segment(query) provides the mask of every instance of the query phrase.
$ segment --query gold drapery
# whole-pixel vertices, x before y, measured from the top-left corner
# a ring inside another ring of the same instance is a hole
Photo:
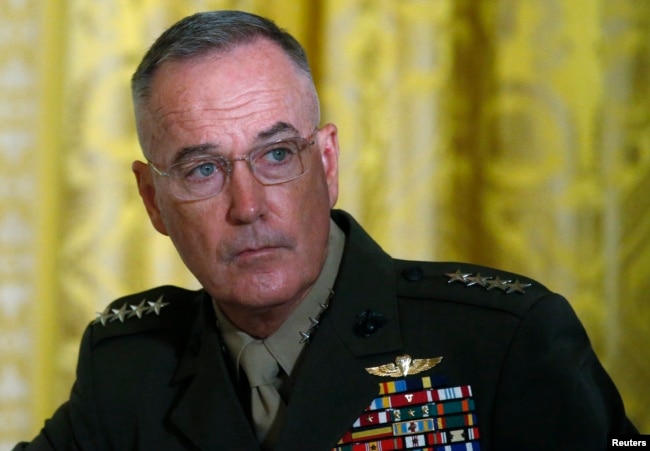
[[[293,32],[308,49],[323,104],[323,120],[338,123],[342,148],[340,207],[350,210],[389,252],[401,258],[473,261],[527,274],[568,297],[585,324],[599,356],[621,390],[631,417],[642,430],[650,432],[650,397],[646,389],[650,376],[649,328],[650,305],[643,300],[650,286],[650,108],[648,76],[650,64],[650,3],[631,0],[503,0],[487,1],[465,0],[248,0],[145,0],[63,1],[5,0],[0,18],[0,435],[0,450],[19,439],[31,437],[70,391],[80,334],[88,321],[114,297],[162,283],[197,286],[165,238],[152,231],[135,190],[129,162],[139,157],[129,100],[128,80],[144,50],[163,29],[185,14],[208,9],[242,9],[268,16]]]

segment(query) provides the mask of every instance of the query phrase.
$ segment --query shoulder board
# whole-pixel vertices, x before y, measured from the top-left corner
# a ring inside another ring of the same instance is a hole
[[[173,286],[163,286],[127,296],[118,299],[109,304],[103,312],[97,312],[97,318],[88,326],[92,329],[93,345],[106,338],[152,330],[179,327],[185,323],[183,319],[195,311],[203,294],[203,290],[193,291]]]
[[[475,306],[502,310],[517,315],[523,315],[538,300],[552,293],[539,282],[521,275],[484,266],[453,262],[423,262],[395,260],[398,281],[397,288],[399,296],[470,304]]]

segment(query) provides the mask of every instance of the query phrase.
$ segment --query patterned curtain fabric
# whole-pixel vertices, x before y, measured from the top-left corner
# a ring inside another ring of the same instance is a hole
[[[641,430],[650,432],[650,349],[650,304],[645,301],[650,288],[650,179],[650,3],[631,0],[399,0],[146,0],[62,1],[5,0],[0,15],[0,357],[0,450],[35,434],[56,406],[67,398],[74,375],[78,344],[85,325],[113,298],[158,284],[197,286],[166,238],[152,230],[137,194],[129,163],[140,156],[129,98],[129,78],[147,47],[161,31],[182,16],[205,9],[242,9],[271,17],[306,45],[323,102],[323,121],[339,125],[341,146],[341,207],[351,211],[389,253],[401,258],[472,261],[522,273],[567,296],[585,324],[597,352],[623,394],[630,416]]]

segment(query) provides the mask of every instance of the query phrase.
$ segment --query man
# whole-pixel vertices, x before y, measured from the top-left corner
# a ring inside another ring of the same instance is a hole
[[[266,19],[245,13],[222,11],[194,15],[175,24],[154,43],[132,78],[138,134],[146,161],[132,164],[139,191],[154,227],[172,240],[185,263],[204,287],[196,293],[173,287],[160,287],[114,301],[87,329],[82,342],[76,381],[69,401],[58,410],[31,444],[21,444],[16,449],[277,450],[383,449],[588,450],[605,449],[608,433],[634,433],[616,389],[599,363],[580,324],[566,301],[528,278],[467,264],[398,261],[385,254],[347,213],[333,210],[338,194],[338,143],[335,125],[320,126],[318,99],[301,45]]]

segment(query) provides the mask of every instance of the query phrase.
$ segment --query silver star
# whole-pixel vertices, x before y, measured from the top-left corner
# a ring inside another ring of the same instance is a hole
[[[111,321],[115,321],[119,319],[119,321],[123,323],[126,317],[128,312],[127,307],[128,309],[128,305],[129,304],[125,303],[118,309],[112,309],[112,311],[114,315]]]
[[[330,302],[334,295],[334,291],[331,289],[329,289],[329,294],[327,298],[324,303],[319,303],[320,309],[321,307],[321,312],[319,313],[319,317],[327,308],[328,310]]]
[[[497,288],[503,291],[507,290],[506,284],[510,283],[512,281],[508,280],[501,280],[499,276],[497,276],[492,280],[488,280],[487,283],[487,291]]]
[[[472,273],[463,273],[458,269],[453,273],[445,273],[446,276],[450,278],[448,281],[448,283],[458,282],[465,283],[467,282],[467,277],[472,275],[470,274]]]
[[[132,318],[130,317],[136,316],[141,319],[144,313],[145,314],[148,309],[145,305],[146,299],[144,299],[137,305],[130,305],[131,310],[133,310],[129,313],[127,318]]]
[[[310,335],[311,334],[300,331],[299,333],[302,338],[301,339],[299,343],[304,343],[309,342],[310,338]]]
[[[166,303],[161,300],[163,300],[163,296],[162,295],[156,300],[158,301],[154,302],[149,301],[147,302],[150,307],[148,309],[147,314],[152,313],[152,312],[158,315],[160,314],[160,310],[165,306],[169,305],[169,303]]]
[[[95,321],[95,323],[101,322],[100,323],[104,326],[105,326],[107,322],[111,319],[113,315],[110,311],[108,306],[103,312],[96,312],[97,317]]]
[[[308,317],[311,325],[306,332],[299,331],[301,338],[299,342],[301,344],[310,342],[311,335],[315,332],[320,322],[320,318],[324,311],[329,307],[330,301],[335,293],[330,288],[328,297],[324,303],[319,303],[320,309],[315,318],[313,317]]]
[[[472,276],[466,277],[466,285],[468,286],[479,285],[484,288],[487,284],[487,282],[492,278],[490,277],[485,277],[480,275],[482,274],[478,273],[477,272],[476,276]]]
[[[531,286],[531,284],[529,283],[524,283],[522,284],[517,278],[514,283],[508,283],[505,285],[507,289],[506,293],[508,294],[516,292],[522,293],[526,293],[524,289]]]

